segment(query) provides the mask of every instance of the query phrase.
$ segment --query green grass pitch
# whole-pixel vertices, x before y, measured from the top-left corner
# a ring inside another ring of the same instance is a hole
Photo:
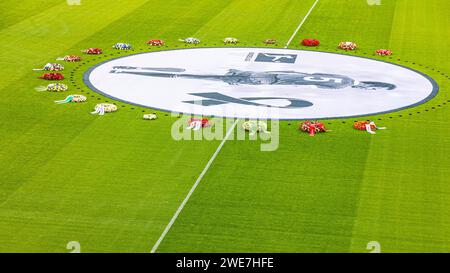
[[[129,0],[125,1],[81,0],[81,5],[68,5],[64,0],[2,0],[0,4],[0,36],[2,40],[0,65],[0,252],[68,252],[65,245],[70,241],[80,241],[82,252],[149,252],[221,141],[174,141],[170,134],[171,125],[177,118],[157,111],[160,118],[152,123],[141,119],[143,112],[154,111],[117,102],[119,109],[117,113],[98,118],[88,114],[96,103],[110,100],[88,89],[82,82],[82,73],[95,64],[118,55],[149,51],[144,42],[152,37],[165,40],[169,49],[185,47],[178,39],[191,36],[198,37],[208,46],[222,46],[221,40],[227,36],[239,37],[242,46],[262,46],[263,39],[276,38],[280,43],[273,47],[283,47],[315,1],[311,0],[191,0]],[[444,0],[381,0],[381,5],[368,5],[366,0],[320,0],[288,48],[302,49],[298,42],[303,38],[313,37],[321,40],[319,50],[335,52],[338,41],[351,40],[357,41],[361,49],[351,54],[381,59],[372,55],[375,48],[391,48],[395,54],[388,61],[416,69],[433,77],[440,86],[440,93],[432,100],[419,106],[397,112],[369,117],[389,129],[373,136],[352,130],[353,119],[326,120],[327,125],[333,132],[312,138],[297,131],[297,121],[283,121],[280,125],[280,146],[276,152],[261,152],[256,141],[227,141],[156,252],[365,252],[368,241],[379,241],[383,252],[450,252],[450,95],[449,2]],[[62,98],[60,94],[33,91],[42,81],[36,78],[41,73],[31,70],[66,54],[80,54],[80,50],[89,47],[105,48],[105,55],[85,57],[83,64],[66,64],[64,84],[88,97],[88,102],[80,105],[56,105],[51,101]],[[118,53],[110,47],[121,40],[135,45],[135,52]]]

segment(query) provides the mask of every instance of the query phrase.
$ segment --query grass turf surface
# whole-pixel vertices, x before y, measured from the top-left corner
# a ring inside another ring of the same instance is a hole
[[[185,47],[177,39],[192,36],[200,38],[206,46],[221,46],[220,40],[227,36],[239,37],[243,46],[260,46],[263,39],[276,38],[281,45],[287,41],[314,1],[179,1],[82,1],[82,6],[67,6],[64,1],[22,1],[20,5],[8,0],[0,4],[2,19],[0,31],[10,49],[0,52],[1,67],[0,128],[0,252],[64,252],[67,241],[80,241],[83,252],[148,252],[156,241],[218,145],[220,141],[172,141],[169,128],[177,118],[158,112],[160,119],[150,124],[140,119],[143,109],[119,103],[119,112],[99,118],[87,114],[96,102],[108,100],[86,89],[81,80],[82,73],[95,63],[118,55],[110,48],[115,42],[124,41],[133,44],[137,52],[150,50],[143,44],[149,37],[167,40],[167,49]],[[311,138],[296,131],[296,122],[280,122],[280,148],[274,152],[260,152],[258,141],[227,141],[218,156],[159,248],[159,252],[365,252],[366,243],[373,240],[381,242],[382,252],[437,252],[450,250],[449,128],[448,90],[450,72],[448,43],[450,38],[448,30],[450,5],[444,0],[421,1],[383,1],[382,6],[368,6],[365,1],[350,0],[342,1],[321,0],[289,47],[299,49],[298,42],[303,37],[319,38],[323,44],[318,50],[333,51],[340,40],[356,40],[362,49],[352,54],[371,57],[375,48],[390,47],[396,55],[388,60],[425,72],[439,83],[441,90],[436,98],[422,106],[371,118],[389,129],[374,136],[351,130],[352,119],[328,121],[332,133]],[[101,47],[107,50],[105,56],[84,58],[89,62],[81,64],[66,64],[65,81],[72,89],[88,96],[89,101],[82,105],[53,105],[52,101],[66,96],[60,94],[36,93],[33,88],[42,83],[31,70],[65,54],[76,53],[87,47]]]

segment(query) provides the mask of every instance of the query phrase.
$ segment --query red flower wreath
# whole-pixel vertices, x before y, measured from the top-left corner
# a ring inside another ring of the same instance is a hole
[[[318,46],[320,45],[320,41],[316,39],[304,39],[301,41],[301,45],[306,46],[313,47]]]
[[[192,118],[188,120],[188,124],[192,124],[190,123],[195,122],[201,121],[201,126],[202,128],[210,126],[211,124],[209,120],[205,118],[200,119],[196,118]]]
[[[81,51],[84,52],[86,54],[91,54],[96,55],[101,54],[103,53],[102,49],[98,48],[88,48],[88,49]]]
[[[392,55],[392,51],[387,49],[379,49],[375,51],[375,54],[381,56],[388,56]]]
[[[327,132],[327,129],[326,129],[324,124],[316,121],[315,122],[311,121],[306,121],[302,123],[301,123],[299,129],[304,132],[308,132],[310,136],[314,136],[316,134],[314,133]]]
[[[374,124],[369,124],[371,123],[368,121],[356,121],[353,126],[353,128],[357,130],[366,131],[366,125],[370,125],[371,129],[374,130],[376,129],[376,126]]]
[[[63,80],[64,78],[64,76],[60,73],[46,73],[39,77],[40,79],[49,80]]]
[[[163,40],[153,39],[148,41],[147,40],[147,44],[153,46],[160,46],[164,45],[164,41]]]

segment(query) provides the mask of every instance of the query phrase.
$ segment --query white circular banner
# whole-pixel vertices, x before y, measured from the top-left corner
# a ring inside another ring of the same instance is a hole
[[[436,95],[439,88],[435,81],[420,72],[398,65],[366,58],[323,52],[281,49],[257,48],[231,48],[202,48],[158,51],[127,56],[114,59],[98,64],[87,71],[84,76],[84,82],[93,90],[106,96],[128,103],[161,110],[209,116],[252,118],[302,119],[314,119],[348,117],[370,115],[395,111],[424,103]]]

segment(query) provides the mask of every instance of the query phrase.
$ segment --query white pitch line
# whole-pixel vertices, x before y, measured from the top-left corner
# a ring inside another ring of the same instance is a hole
[[[286,44],[284,48],[287,49],[290,44],[298,32],[301,28],[303,24],[304,24],[311,13],[315,7],[319,0],[316,0],[306,15],[298,26],[297,28]]]
[[[161,243],[169,231],[181,212],[204,176],[212,164],[218,154],[238,123],[239,119],[236,119],[232,126],[228,131],[224,138],[212,156],[199,176],[194,184],[191,188],[187,195],[180,205],[168,224],[159,238],[151,250],[151,253],[155,253]]]

